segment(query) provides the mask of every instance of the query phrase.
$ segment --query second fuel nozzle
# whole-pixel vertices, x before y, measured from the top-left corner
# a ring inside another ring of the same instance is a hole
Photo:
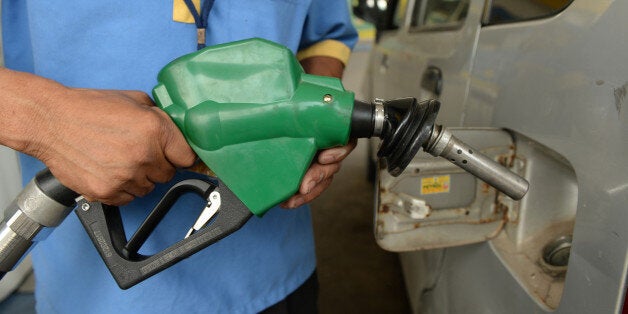
[[[385,101],[378,98],[369,104],[359,101],[355,101],[351,124],[351,138],[378,137],[382,139],[377,156],[386,160],[388,172],[395,177],[401,174],[421,148],[430,155],[443,157],[497,189],[515,200],[521,199],[528,191],[529,183],[522,177],[514,173],[504,166],[486,156],[452,135],[447,129],[435,124],[435,120],[440,108],[440,102],[436,100],[430,100],[419,102],[414,98],[403,98]]]

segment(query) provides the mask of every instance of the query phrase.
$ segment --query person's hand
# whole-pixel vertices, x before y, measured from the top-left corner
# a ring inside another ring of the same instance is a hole
[[[25,147],[25,152],[34,156],[43,161],[60,182],[91,201],[98,201],[111,205],[122,205],[128,203],[135,197],[146,195],[154,188],[154,183],[168,181],[173,177],[177,167],[187,167],[192,165],[196,157],[179,130],[166,113],[155,107],[149,96],[142,92],[134,91],[113,91],[64,88],[48,97],[53,106],[46,106],[50,110],[39,114],[35,121],[40,124],[35,135],[36,140]]]
[[[298,192],[287,200],[279,205],[284,208],[295,208],[311,201],[322,194],[323,191],[329,187],[333,179],[334,174],[340,170],[341,163],[346,157],[356,146],[358,140],[352,139],[347,145],[328,149],[320,151],[318,155],[310,166],[301,182]],[[339,60],[335,58],[323,56],[313,56],[299,61],[306,73],[317,75],[341,78],[344,70],[344,64]]]
[[[352,139],[348,144],[344,146],[327,149],[320,152],[307,171],[302,181],[298,192],[280,205],[282,208],[295,208],[311,201],[322,194],[324,190],[328,188],[332,181],[334,174],[340,170],[341,163],[356,146],[358,140]]]

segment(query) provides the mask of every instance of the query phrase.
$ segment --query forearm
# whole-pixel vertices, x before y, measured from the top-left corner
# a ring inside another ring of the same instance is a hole
[[[166,113],[153,106],[153,102],[147,94],[137,91],[103,90],[68,88],[56,82],[29,74],[16,72],[1,68],[0,73],[0,84],[4,87],[0,98],[0,143],[40,159],[64,185],[91,200],[97,200],[112,205],[119,205],[129,202],[136,196],[144,195],[153,189],[155,182],[166,182],[174,175],[175,167],[188,167],[194,162],[195,156],[185,139]]]
[[[54,117],[61,108],[54,107],[48,100],[64,92],[67,88],[53,81],[27,73],[13,71],[5,68],[0,68],[0,84],[3,90],[0,96],[0,144],[31,155],[38,156],[47,144],[47,137],[43,131],[51,126],[46,121],[54,121]]]
[[[300,62],[304,69],[306,73],[317,75],[335,77],[342,78],[343,73],[344,69],[344,65],[339,59],[331,57],[323,56],[314,56],[301,60]]]

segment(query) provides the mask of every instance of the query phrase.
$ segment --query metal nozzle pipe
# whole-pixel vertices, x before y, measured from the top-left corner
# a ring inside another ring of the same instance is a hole
[[[29,220],[22,212],[18,210],[6,222],[2,222],[2,226],[0,228],[0,271],[4,273],[11,271],[28,251],[33,244],[32,239],[43,227]]]
[[[529,184],[527,180],[509,170],[509,169],[475,150],[454,136],[447,130],[437,125],[433,129],[432,135],[425,149],[425,151],[435,156],[440,156],[447,159],[515,200],[520,200],[528,192]]]
[[[74,200],[78,195],[65,187],[47,169],[37,174],[27,185],[5,211],[5,217],[0,226],[0,272],[5,273],[13,269],[34,243],[34,239],[45,227],[55,227],[62,222],[71,211],[75,204]]]
[[[378,157],[386,159],[389,173],[394,176],[398,176],[406,167],[421,147],[427,152],[435,156],[445,158],[499,190],[515,200],[521,199],[528,191],[529,183],[522,177],[512,172],[507,168],[477,151],[452,135],[449,131],[434,123],[441,104],[435,100],[424,101],[419,103],[413,98],[403,98],[385,101],[378,99],[370,104],[359,101],[355,102],[352,118],[351,137],[368,137],[377,136],[383,139],[378,152]]]

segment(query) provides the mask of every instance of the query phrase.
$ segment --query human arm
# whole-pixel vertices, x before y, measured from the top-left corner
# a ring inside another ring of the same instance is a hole
[[[312,1],[308,13],[308,17],[304,26],[299,50],[297,56],[306,73],[341,78],[353,47],[357,41],[357,33],[352,24],[346,1],[326,0]],[[281,205],[286,208],[295,208],[309,202],[320,195],[332,183],[333,175],[339,171],[342,160],[355,148],[357,141],[353,139],[347,145],[320,151],[305,174],[297,193]]]
[[[112,205],[120,205],[130,202],[135,196],[143,196],[153,189],[154,183],[168,181],[174,174],[176,167],[190,166],[196,157],[178,129],[166,114],[154,106],[147,94],[136,91],[112,91],[69,88],[51,80],[26,73],[0,68],[0,86],[4,86],[0,98],[0,144],[40,159],[64,185],[91,200],[96,200]]]

